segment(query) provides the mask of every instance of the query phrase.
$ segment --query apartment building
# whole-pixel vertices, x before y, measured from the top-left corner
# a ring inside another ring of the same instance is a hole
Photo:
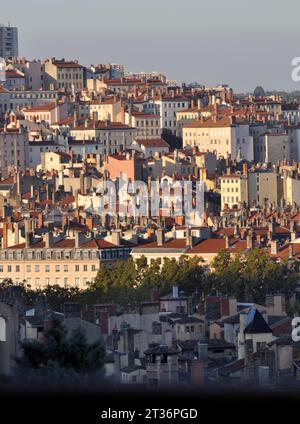
[[[24,58],[14,58],[8,62],[8,66],[13,69],[19,71],[23,73],[25,77],[25,90],[39,90],[43,89],[44,83],[44,71],[43,66],[40,60],[36,60],[30,61]]]
[[[0,57],[5,58],[13,57],[17,57],[18,55],[18,28],[9,26],[5,26],[2,24],[0,24]]]
[[[272,204],[274,207],[279,206],[281,197],[283,196],[283,185],[282,180],[278,174],[270,170],[263,170],[259,169],[248,173],[248,201],[249,207],[255,205],[264,208]]]
[[[160,124],[160,115],[143,112],[130,112],[125,114],[125,122],[126,124],[136,128],[136,139],[156,139],[160,138],[162,131]]]
[[[55,102],[58,98],[58,91],[46,90],[35,90],[31,91],[21,90],[16,90],[10,91],[0,86],[0,116],[6,112],[19,110],[24,108],[28,108],[43,104]]]
[[[8,169],[12,169],[16,167],[24,171],[29,165],[29,142],[28,133],[21,125],[20,128],[5,128],[1,133],[0,129],[0,170]]]
[[[261,147],[261,137],[265,135],[267,132],[268,128],[267,124],[258,122],[254,122],[249,125],[249,128],[250,134],[253,138],[254,159],[255,162],[261,162],[262,157],[264,156],[263,147],[262,145]]]
[[[52,103],[48,103],[30,108],[26,108],[21,111],[24,115],[25,119],[35,122],[43,122],[49,125],[53,124],[68,117],[68,108],[67,103],[60,103],[57,101]]]
[[[108,155],[103,164],[105,170],[108,174],[110,179],[113,180],[123,177],[125,179],[130,179],[133,181],[138,181],[143,179],[143,160],[127,152],[126,154],[120,154]]]
[[[239,121],[239,123],[231,117],[225,117],[219,118],[215,117],[206,119],[202,118],[199,120],[183,125],[183,147],[189,146],[190,147],[198,146],[200,151],[209,151],[216,154],[217,158],[228,158],[235,159],[239,156],[251,161],[253,160],[253,139],[250,135],[248,122]]]
[[[100,267],[107,266],[105,267],[112,268],[115,261],[128,258],[130,253],[130,248],[121,245],[118,237],[115,238],[117,244],[111,243],[101,239],[87,239],[81,234],[77,232],[74,239],[59,238],[55,238],[51,232],[45,234],[43,240],[35,241],[31,239],[32,235],[30,232],[26,232],[25,236],[26,242],[7,248],[0,249],[0,281],[6,278],[12,279],[16,284],[25,281],[34,289],[38,289],[54,284],[66,287],[77,287],[83,289],[87,287],[87,283],[94,281]]]
[[[70,93],[75,92],[81,91],[84,87],[85,83],[85,78],[84,67],[80,65],[77,61],[66,61],[65,59],[57,60],[54,58],[46,60],[44,63],[45,83],[45,89],[64,90]]]
[[[257,162],[264,163],[269,163],[273,165],[277,164],[279,161],[284,160],[288,162],[292,159],[292,154],[291,150],[290,139],[287,132],[268,132],[265,134],[260,136],[256,143],[254,148],[255,152],[255,157],[257,160]],[[294,157],[294,150],[293,155]]]
[[[177,124],[177,119],[176,115],[178,111],[186,109],[189,107],[189,100],[185,96],[173,93],[170,95],[165,95],[157,99],[153,99],[153,106],[155,106],[156,114],[160,114],[160,127],[165,130],[170,131],[174,135],[179,136],[179,128]]]
[[[198,107],[193,107],[186,109],[181,110],[177,112],[176,113],[177,127],[179,132],[178,133],[179,136],[182,136],[182,126],[192,121],[198,120],[201,118],[201,114],[200,107],[196,106]]]
[[[17,70],[6,70],[5,75],[5,81],[3,85],[6,89],[11,90],[25,90],[26,83],[25,80],[25,74]]]
[[[133,149],[143,154],[143,157],[146,159],[155,157],[157,159],[161,156],[165,154],[169,153],[169,147],[168,143],[164,140],[160,138],[154,139],[140,139],[136,138],[131,147]]]
[[[290,151],[291,159],[300,162],[300,124],[295,124],[297,125],[287,125],[285,126],[285,130],[287,133],[289,140]]]
[[[220,178],[221,188],[221,209],[229,208],[231,209],[235,207],[237,208],[244,205],[248,205],[248,180],[247,175],[241,174],[235,173],[237,174],[231,174],[225,175]]]
[[[115,97],[110,97],[90,102],[89,107],[88,105],[89,111],[89,117],[93,120],[96,113],[97,119],[102,121],[109,120],[112,122],[124,122],[124,112],[121,101]]]
[[[126,150],[132,143],[135,138],[136,133],[135,129],[127,125],[121,123],[108,121],[103,121],[85,120],[85,122],[76,126],[69,132],[74,141],[69,141],[69,143],[72,147],[73,151],[82,150],[84,145],[85,153],[96,154],[98,153],[103,154],[112,154],[120,152],[122,150]],[[81,146],[78,148],[75,146]]]
[[[284,200],[286,205],[295,206],[300,207],[300,180],[289,176],[283,178],[283,184]]]

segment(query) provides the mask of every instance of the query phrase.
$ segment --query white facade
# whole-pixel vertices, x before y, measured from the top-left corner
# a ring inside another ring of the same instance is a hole
[[[185,98],[181,96],[175,96],[173,97],[169,97],[153,101],[156,106],[156,111],[160,116],[160,124],[161,128],[171,131],[173,135],[179,135],[179,130],[176,117],[176,113],[181,110],[188,108],[190,102]]]
[[[51,103],[58,99],[58,92],[56,91],[41,90],[33,91],[27,91],[21,90],[11,91],[0,88],[0,115],[6,112],[11,111],[15,111],[19,109],[37,106],[42,104]]]
[[[252,161],[254,157],[253,150],[253,138],[250,134],[248,124],[233,124],[228,120],[221,119],[217,121],[212,120],[202,121],[197,121],[183,126],[183,147],[189,146],[192,147],[197,146],[201,152],[209,151],[216,154],[218,159],[222,157],[224,158],[231,157],[233,160],[240,156],[250,161]]]

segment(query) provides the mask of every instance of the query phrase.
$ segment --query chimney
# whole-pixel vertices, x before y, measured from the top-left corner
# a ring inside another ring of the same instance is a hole
[[[45,234],[45,246],[46,248],[50,248],[52,246],[53,242],[53,233],[50,231]]]
[[[193,237],[191,232],[191,228],[189,227],[187,227],[186,232],[186,247],[188,248],[192,248],[193,246]]]
[[[115,246],[120,246],[121,242],[121,230],[113,230],[111,234],[112,236],[112,244],[117,245]]]
[[[92,117],[93,115],[93,128],[96,129],[97,129],[98,121],[98,112],[96,111],[94,111]]]
[[[235,236],[239,236],[240,232],[239,230],[239,226],[240,225],[236,224],[234,226],[234,234]]]
[[[172,292],[172,296],[173,298],[177,298],[179,297],[178,292],[179,294],[178,290],[178,286],[176,284],[174,287],[173,285]]]
[[[38,210],[38,228],[42,228],[43,226],[43,213],[41,209],[39,212]]]
[[[79,248],[80,246],[80,232],[76,231],[75,234],[75,248]]]
[[[228,249],[229,249],[230,245],[229,238],[230,237],[226,235],[225,238],[225,248]]]
[[[289,256],[291,259],[294,255],[294,245],[293,244],[289,244]]]
[[[278,244],[277,240],[272,240],[271,243],[271,254],[274,255],[278,254]]]
[[[295,241],[297,237],[297,235],[295,231],[294,230],[291,234],[291,241]]]
[[[291,233],[295,231],[295,225],[294,221],[291,220],[290,223],[290,231]]]
[[[8,223],[4,222],[3,225],[3,233],[2,244],[2,248],[5,249],[8,247]]]
[[[252,235],[250,234],[248,235],[247,236],[247,249],[251,250],[252,248],[253,250],[253,242]]]
[[[162,228],[158,228],[157,231],[156,235],[157,237],[157,246],[163,246],[165,242],[165,237],[164,232]]]
[[[34,193],[34,185],[31,185],[30,187],[30,191],[31,195],[30,193],[31,198],[33,198],[35,194]]]
[[[244,163],[242,167],[243,173],[246,177],[248,174],[248,168],[246,163]]]
[[[268,227],[269,233],[272,233],[272,235],[275,234],[275,222],[276,221],[272,220],[273,221],[268,223]]]
[[[30,245],[32,238],[32,232],[25,232],[25,247],[28,248],[30,247]]]

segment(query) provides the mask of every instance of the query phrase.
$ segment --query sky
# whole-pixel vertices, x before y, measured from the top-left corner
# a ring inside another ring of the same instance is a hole
[[[84,65],[110,62],[124,64],[127,71],[160,71],[166,74],[168,79],[189,82],[197,81],[205,85],[228,84],[239,92],[253,91],[256,86],[260,85],[267,89],[300,90],[300,82],[294,82],[291,77],[292,67],[291,62],[294,57],[300,57],[300,0],[148,0],[53,0],[46,2],[39,0],[16,0],[9,2],[0,1],[6,4],[1,6],[0,20],[4,25],[8,22],[19,28],[19,54],[30,59],[42,59],[49,57],[72,59],[76,58]]]

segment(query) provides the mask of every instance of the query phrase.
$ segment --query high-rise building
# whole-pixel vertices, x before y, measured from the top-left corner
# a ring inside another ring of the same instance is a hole
[[[0,25],[0,57],[5,58],[13,57],[17,57],[18,55],[18,28],[14,27],[9,26],[11,25],[5,26],[1,24]]]

